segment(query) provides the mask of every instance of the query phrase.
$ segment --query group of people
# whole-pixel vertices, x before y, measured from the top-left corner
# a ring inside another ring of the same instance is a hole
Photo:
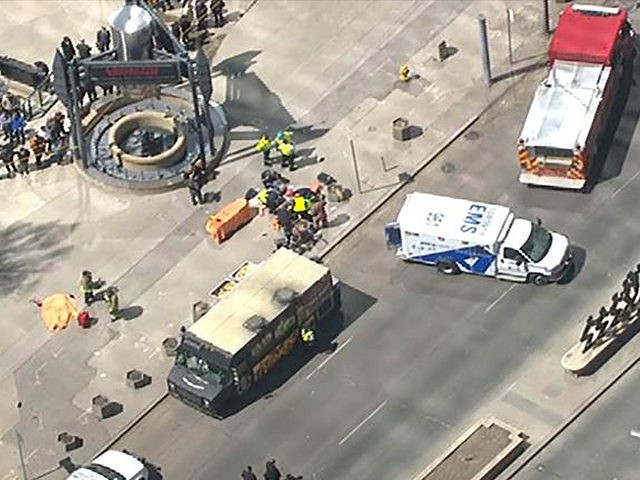
[[[291,171],[295,170],[295,149],[293,141],[293,132],[287,128],[278,132],[273,140],[265,133],[261,137],[255,145],[255,150],[263,155],[263,165],[269,168],[273,163],[271,156],[271,150],[275,147],[280,154],[280,164],[282,168],[287,168]]]
[[[277,242],[277,246],[298,249],[309,243],[313,243],[319,230],[327,226],[326,200],[321,185],[317,184],[313,187],[291,187],[289,180],[273,169],[265,169],[261,176],[263,187],[255,196],[261,208],[269,211],[272,216],[272,227],[282,233],[282,238]],[[248,192],[249,199],[253,198],[255,192]]]
[[[0,157],[6,169],[7,177],[11,178],[17,175],[30,175],[30,160],[33,158],[36,169],[43,168],[45,161],[61,164],[66,148],[66,137],[69,133],[64,127],[65,117],[64,113],[60,111],[49,117],[46,122],[38,131],[31,133],[27,143],[26,132],[26,121],[20,111],[8,111],[1,107],[0,112],[0,123],[2,130],[4,142],[0,147]]]
[[[263,477],[266,480],[301,480],[304,478],[301,476],[296,476],[290,473],[283,477],[276,465],[276,460],[273,459],[266,461],[265,470]],[[258,480],[251,466],[247,466],[241,474],[241,480]]]
[[[80,291],[83,296],[84,302],[87,307],[96,301],[100,296],[105,302],[111,321],[116,321],[120,316],[118,291],[117,287],[113,286],[108,287],[98,294],[97,295],[96,290],[102,287],[104,283],[102,280],[94,280],[92,272],[88,270],[84,270],[81,274],[80,287]]]
[[[188,49],[194,45],[194,35],[196,32],[205,33],[210,25],[209,19],[211,18],[214,27],[222,27],[225,23],[224,14],[225,2],[222,0],[195,0],[195,2],[183,2],[183,7],[187,6],[187,11],[171,24],[170,28],[174,36]],[[164,11],[173,7],[170,0],[154,0],[155,7]]]
[[[92,48],[83,38],[74,46],[73,42],[69,36],[64,36],[60,44],[60,51],[63,57],[68,63],[75,59],[82,60],[92,56]],[[103,25],[96,33],[96,40],[95,44],[98,52],[105,52],[111,48],[111,32]],[[83,102],[86,95],[90,102],[95,101],[98,95],[95,87],[91,82],[84,87],[80,89],[80,101]],[[103,94],[109,94],[114,92],[114,86],[106,86],[101,88],[103,89]]]

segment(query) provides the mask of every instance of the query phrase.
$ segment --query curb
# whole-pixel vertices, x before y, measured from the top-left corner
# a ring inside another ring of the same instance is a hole
[[[324,248],[318,256],[319,259],[323,259],[330,253],[355,230],[360,226],[377,211],[392,197],[408,184],[412,182],[416,176],[438,157],[445,150],[453,143],[487,111],[500,101],[521,81],[528,75],[524,74],[518,79],[512,82],[504,91],[491,101],[477,114],[471,117],[433,152],[426,156],[423,162],[421,163],[410,173],[409,180],[401,183],[393,187],[376,202],[373,205],[366,213],[359,218],[348,228],[342,232]],[[110,448],[130,431],[139,423],[156,407],[170,395],[165,391],[162,395],[153,401],[141,412],[128,423],[98,451],[98,455],[105,452]]]

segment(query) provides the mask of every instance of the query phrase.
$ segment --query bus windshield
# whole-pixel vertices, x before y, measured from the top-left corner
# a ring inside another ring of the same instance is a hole
[[[532,227],[531,233],[521,249],[524,254],[534,262],[536,263],[543,259],[550,249],[552,241],[552,234],[542,226],[533,224]]]
[[[175,359],[177,364],[184,367],[191,373],[210,383],[217,384],[223,386],[229,383],[230,377],[228,370],[212,363],[187,351],[180,351]]]

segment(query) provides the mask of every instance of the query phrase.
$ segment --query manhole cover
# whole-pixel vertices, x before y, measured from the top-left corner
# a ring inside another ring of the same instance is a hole
[[[471,130],[464,134],[464,138],[472,141],[476,140],[480,137],[480,133],[476,131],[472,130]]]
[[[445,162],[441,167],[441,171],[446,174],[450,174],[456,171],[456,167],[453,163],[449,162]]]

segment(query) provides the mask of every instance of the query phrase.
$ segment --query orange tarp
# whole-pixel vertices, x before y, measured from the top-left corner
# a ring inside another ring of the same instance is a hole
[[[54,294],[44,299],[40,308],[40,315],[49,331],[54,332],[67,327],[70,321],[77,317],[78,311],[75,300],[71,295],[65,294]]]
[[[208,234],[215,240],[220,243],[227,239],[237,230],[250,221],[253,216],[253,209],[250,208],[247,199],[241,198],[232,202],[226,206],[220,211],[211,215],[208,219],[205,227]]]

